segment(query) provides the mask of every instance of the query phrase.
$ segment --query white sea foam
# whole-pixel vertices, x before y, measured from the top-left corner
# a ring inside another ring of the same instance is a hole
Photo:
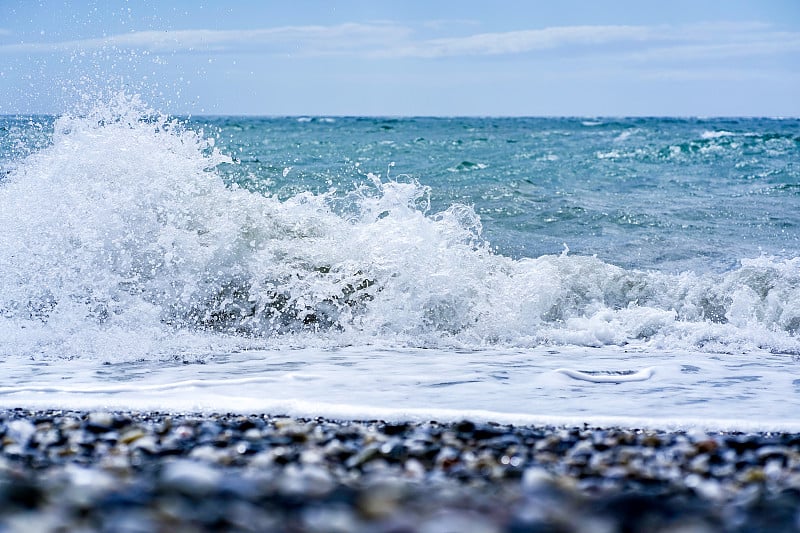
[[[612,151],[603,152],[599,151],[595,153],[596,157],[599,159],[614,159],[622,157],[622,153],[616,150],[610,150]]]
[[[97,358],[114,361],[175,357],[196,358],[248,348],[280,345],[325,347],[371,345],[472,349],[490,346],[526,348],[544,345],[615,346],[722,353],[744,351],[800,353],[800,259],[755,258],[726,274],[686,273],[678,275],[622,269],[596,258],[566,254],[518,260],[495,254],[481,236],[481,221],[470,206],[454,205],[438,213],[430,213],[427,188],[415,181],[395,182],[376,178],[345,193],[301,193],[285,200],[225,185],[217,170],[233,161],[215,149],[213,139],[153,112],[135,98],[121,95],[83,115],[58,118],[51,146],[18,161],[0,188],[0,287],[0,350],[5,356]]]
[[[652,368],[647,368],[636,371],[631,370],[615,371],[587,371],[568,368],[560,368],[555,371],[576,380],[580,380],[595,383],[619,383],[635,381],[645,381],[649,379],[653,376],[654,372]]]
[[[622,142],[630,138],[634,133],[635,132],[631,130],[627,130],[622,132],[616,137],[614,139],[615,142]]]
[[[516,424],[613,425],[670,429],[699,427],[707,430],[800,431],[795,412],[797,365],[780,356],[744,354],[710,358],[698,352],[635,352],[620,348],[579,348],[463,351],[352,347],[333,350],[309,349],[258,351],[209,358],[205,364],[170,364],[146,362],[105,365],[85,360],[59,361],[48,364],[32,361],[5,362],[6,381],[0,389],[0,408],[117,409],[288,414],[298,416],[362,419],[455,421],[466,418]],[[570,371],[590,379],[570,377]]]
[[[731,137],[736,135],[735,133],[728,131],[722,130],[717,131],[704,131],[701,135],[701,139],[716,139],[726,137]]]

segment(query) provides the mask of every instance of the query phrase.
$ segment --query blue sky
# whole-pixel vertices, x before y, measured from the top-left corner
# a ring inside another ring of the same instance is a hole
[[[41,2],[0,0],[0,113],[58,113],[69,109],[83,96],[104,89],[126,88],[162,111],[181,114],[334,115],[490,115],[609,116],[634,115],[727,116],[800,116],[800,0],[556,1],[390,1],[108,2]]]

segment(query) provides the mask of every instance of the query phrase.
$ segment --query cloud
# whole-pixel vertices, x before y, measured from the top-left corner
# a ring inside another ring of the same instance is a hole
[[[302,55],[315,55],[350,54],[376,46],[388,46],[393,41],[406,38],[411,30],[404,27],[382,23],[361,24],[348,23],[334,26],[293,26],[248,30],[208,30],[204,29],[159,31],[142,31],[97,38],[48,43],[23,43],[0,46],[0,51],[22,53],[51,53],[100,50],[112,48],[139,49],[154,52],[192,52],[205,53],[248,52],[296,53]]]
[[[458,57],[505,56],[554,52],[566,57],[602,56],[606,59],[625,62],[679,61],[690,62],[706,59],[718,60],[792,53],[800,51],[800,33],[778,31],[769,25],[756,22],[737,23],[719,22],[689,25],[598,25],[564,26],[502,32],[480,33],[453,37],[423,38],[412,28],[387,21],[373,21],[366,23],[350,23],[328,26],[295,26],[242,30],[210,30],[206,29],[132,32],[105,37],[52,43],[38,42],[0,45],[0,53],[67,53],[114,49],[144,50],[156,53],[199,53],[203,54],[248,53],[313,57],[340,56],[376,58],[409,58],[428,59]],[[430,21],[418,26],[429,31],[453,31],[453,27],[470,28],[466,22]]]
[[[672,27],[668,26],[660,28],[657,38],[636,50],[620,54],[621,59],[644,63],[653,62],[693,62],[710,60],[740,59],[749,57],[768,56],[797,52],[800,48],[800,33],[779,31],[767,24],[756,22],[715,22]]]
[[[679,59],[726,58],[787,53],[797,51],[800,33],[774,31],[769,25],[756,22],[734,23],[730,21],[677,26],[662,25],[650,26],[611,25],[599,26],[562,26],[541,29],[477,34],[463,37],[433,39],[410,43],[404,46],[373,51],[373,55],[381,57],[404,57],[435,58],[469,56],[513,55],[552,50],[569,50],[579,55],[588,51],[594,55],[603,53],[621,59],[638,61]]]
[[[465,37],[434,39],[412,44],[401,48],[376,52],[376,55],[429,58],[459,56],[518,54],[528,52],[569,46],[599,44],[617,41],[638,41],[647,40],[653,32],[650,28],[642,26],[565,26],[541,29],[477,34]]]

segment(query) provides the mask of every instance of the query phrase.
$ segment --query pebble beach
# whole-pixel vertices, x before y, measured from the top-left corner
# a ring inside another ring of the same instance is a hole
[[[800,434],[675,432],[615,428],[510,426],[485,423],[346,421],[255,415],[128,412],[31,411],[16,409],[0,411],[0,531],[116,531],[436,532],[615,531],[794,531],[800,528]]]

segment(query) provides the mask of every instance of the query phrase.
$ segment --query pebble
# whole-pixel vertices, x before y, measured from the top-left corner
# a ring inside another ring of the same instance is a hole
[[[53,530],[108,531],[246,531],[307,532],[472,531],[501,532],[544,531],[796,531],[800,525],[800,435],[645,431],[619,428],[517,427],[464,421],[453,424],[305,419],[259,414],[249,415],[14,410],[0,411],[0,531]]]
[[[166,464],[161,475],[160,484],[163,488],[170,489],[195,497],[202,497],[214,493],[222,477],[221,471],[205,463],[193,460],[179,459]]]

